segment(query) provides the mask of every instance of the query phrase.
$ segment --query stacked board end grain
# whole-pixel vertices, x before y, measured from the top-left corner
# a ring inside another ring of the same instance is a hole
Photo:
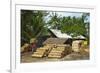
[[[36,53],[35,51],[32,55],[32,57],[36,57],[41,58],[45,56],[47,56],[48,52],[51,48],[47,46],[45,46],[43,47],[37,48]]]
[[[27,43],[25,43],[21,48],[21,53],[26,52],[27,52],[29,48],[29,44]]]
[[[61,58],[63,54],[63,49],[61,50],[58,48],[53,48],[49,54],[48,57],[51,58]]]
[[[40,48],[37,48],[36,53],[35,51],[32,55],[32,57],[43,57],[43,56],[45,52],[45,50]]]
[[[57,45],[58,48],[63,48],[64,49],[64,53],[67,54],[71,53],[72,51],[71,46],[66,44],[62,44],[64,45]]]
[[[52,49],[48,56],[48,58],[61,58],[65,56],[67,54],[68,50],[66,49],[70,49],[68,47],[60,45],[57,45],[57,47]]]
[[[75,52],[79,52],[80,51],[81,43],[82,45],[82,40],[75,40],[77,41],[73,41],[72,46],[72,50]]]

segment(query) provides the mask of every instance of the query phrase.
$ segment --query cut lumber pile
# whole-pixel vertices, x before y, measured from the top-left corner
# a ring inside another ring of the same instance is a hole
[[[52,44],[52,45],[51,47],[51,43],[50,45],[46,45],[42,47],[38,48],[37,49],[32,55],[32,57],[39,57],[40,58],[49,56],[47,57],[50,58],[61,58],[65,56],[65,55],[70,53],[71,51],[71,50],[70,46],[66,45],[68,46],[64,45],[60,45]]]
[[[53,48],[49,54],[48,57],[51,58],[59,58],[63,57],[63,56],[65,49],[65,48]]]
[[[48,55],[49,52],[51,48],[47,46],[42,47],[38,48],[37,47],[36,53],[35,51],[32,55],[32,57],[40,57],[40,58]]]
[[[32,55],[32,57],[43,57],[46,51],[45,49],[37,48],[36,53],[35,51]]]
[[[72,46],[72,50],[75,52],[80,52],[80,48],[82,43],[82,40],[75,40],[77,41],[73,41]]]
[[[69,53],[70,50],[71,52],[71,49],[67,47],[62,46],[64,47],[60,46],[59,47],[53,48],[50,52],[48,56],[48,58],[61,58],[65,56],[65,55]]]
[[[36,52],[35,51],[32,55],[32,57],[43,57],[43,56],[45,52],[45,51],[40,52],[42,51],[38,52],[40,51]]]
[[[28,51],[29,47],[29,45],[30,44],[26,43],[21,47],[21,53],[24,52]]]

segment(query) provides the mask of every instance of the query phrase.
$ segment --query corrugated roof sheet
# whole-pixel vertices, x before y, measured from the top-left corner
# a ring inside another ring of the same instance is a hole
[[[58,38],[73,38],[71,36],[65,33],[62,33],[61,30],[54,29],[50,29],[51,32]]]

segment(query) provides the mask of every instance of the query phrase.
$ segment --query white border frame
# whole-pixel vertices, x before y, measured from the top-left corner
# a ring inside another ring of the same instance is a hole
[[[43,4],[42,5],[34,4],[18,4],[12,3],[12,6],[13,6],[11,12],[12,13],[11,16],[12,14],[11,19],[11,71],[12,73],[16,72],[25,71],[40,71],[38,70],[42,71],[45,70],[60,69],[72,68],[76,68],[77,66],[77,68],[81,67],[94,66],[96,62],[95,61],[95,50],[96,52],[95,48],[96,48],[94,44],[95,44],[95,24],[94,26],[95,22],[95,7],[88,7],[85,5],[86,6],[72,5],[59,5],[59,4],[55,6],[54,4],[54,6],[51,4],[47,5]],[[72,61],[65,61],[57,62],[52,62],[32,63],[20,64],[20,49],[16,49],[16,48],[20,48],[20,9],[35,10],[42,10],[63,11],[79,12],[89,12],[90,14],[90,41],[91,45],[90,43],[90,48],[94,48],[90,50],[90,60],[86,60]],[[55,65],[53,64],[55,63]]]

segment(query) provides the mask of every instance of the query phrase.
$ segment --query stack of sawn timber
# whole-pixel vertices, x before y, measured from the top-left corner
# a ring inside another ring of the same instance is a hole
[[[73,41],[72,46],[72,50],[75,52],[80,52],[80,48],[82,43],[82,40],[75,40],[77,41]]]
[[[70,46],[68,45],[56,45],[56,47],[54,49],[53,47],[48,56],[48,58],[61,58],[65,56],[65,55],[70,53],[71,51]]]
[[[44,46],[44,47],[37,48],[37,49],[32,55],[32,57],[36,57],[41,58],[45,56],[47,56],[51,49],[52,48],[48,46]]]

